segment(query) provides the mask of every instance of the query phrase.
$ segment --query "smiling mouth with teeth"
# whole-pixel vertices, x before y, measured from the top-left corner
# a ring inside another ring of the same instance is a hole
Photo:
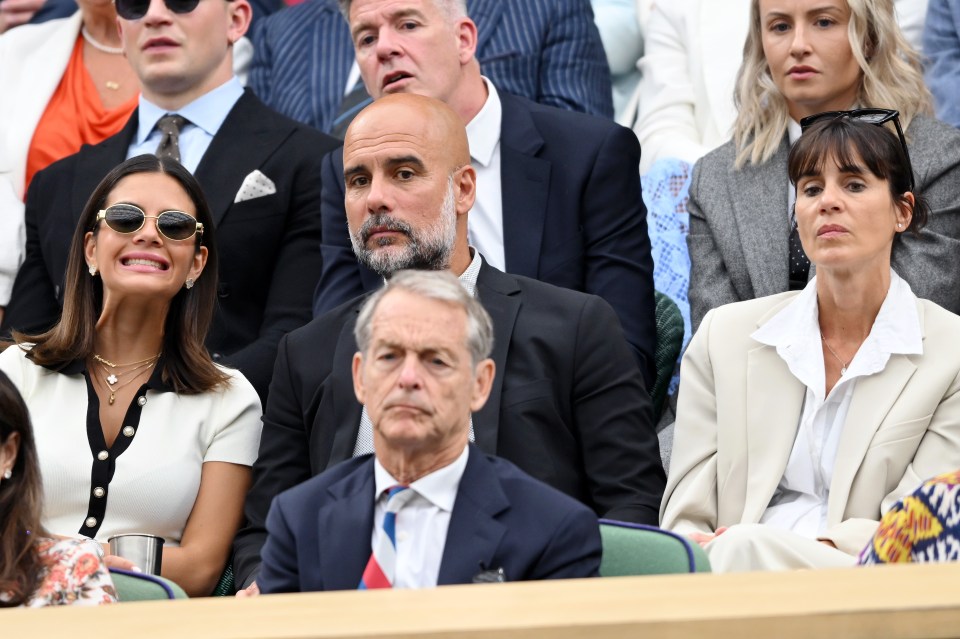
[[[133,259],[126,259],[121,262],[127,266],[134,266],[139,265],[152,267],[161,270],[167,270],[167,266],[165,264],[155,261],[144,259],[135,258]]]

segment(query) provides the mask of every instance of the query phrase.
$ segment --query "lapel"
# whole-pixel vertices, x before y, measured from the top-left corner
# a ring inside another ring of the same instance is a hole
[[[500,568],[493,563],[501,540],[506,531],[506,526],[496,519],[498,515],[511,507],[504,493],[495,470],[479,449],[471,445],[465,470],[460,482],[457,496],[451,516],[439,572],[437,584],[444,585],[468,583],[479,571]]]
[[[199,163],[195,175],[202,186],[210,207],[215,226],[219,226],[247,175],[262,166],[275,149],[293,131],[293,125],[275,116],[274,112],[262,104],[248,89],[243,94],[230,111]],[[279,176],[268,176],[277,181]]]
[[[362,407],[356,399],[354,392],[352,376],[352,361],[357,348],[353,330],[363,300],[359,300],[350,314],[350,320],[342,325],[333,358],[329,379],[329,388],[325,389],[333,406],[332,415],[317,413],[314,429],[329,430],[332,424],[335,429],[331,449],[330,458],[325,468],[352,457],[359,429]],[[318,423],[329,418],[331,423]]]
[[[747,357],[746,406],[747,441],[746,468],[739,470],[745,484],[742,517],[736,521],[758,522],[784,473],[795,439],[806,388],[790,372],[786,364],[777,353],[775,348],[757,343],[757,347],[749,351]],[[760,320],[759,325],[782,309],[788,301],[773,308]]]
[[[493,33],[496,29],[503,13],[503,0],[468,0],[468,12],[472,19],[477,24],[478,32],[477,55],[481,56]]]
[[[497,448],[502,389],[508,352],[521,302],[521,291],[514,278],[499,271],[483,262],[478,276],[477,293],[479,300],[491,318],[495,336],[492,357],[495,364],[495,377],[487,402],[474,416],[475,435],[476,443],[480,450],[491,455],[496,454]]]
[[[544,140],[534,123],[529,110],[520,99],[505,93],[499,93],[502,105],[501,148],[501,171],[502,207],[504,230],[503,236],[507,271],[535,278],[539,275],[538,268],[549,193],[552,163],[537,156],[544,144]]]
[[[329,590],[357,588],[371,553],[370,539],[373,528],[375,492],[373,459],[371,455],[365,463],[336,483],[327,488],[327,492],[331,499],[319,509],[317,517],[318,545],[318,556],[322,558],[319,566],[323,589]]]
[[[707,107],[717,132],[727,140],[733,132],[727,127],[736,119],[736,108],[732,97],[735,89],[735,78],[732,74],[711,72],[716,69],[737,69],[742,61],[742,52],[747,33],[749,20],[749,4],[744,2],[738,3],[727,3],[714,0],[702,0],[693,5],[693,13],[687,12],[686,19],[697,21],[693,32],[688,35],[698,48],[698,66],[702,73],[706,93]]]
[[[732,213],[743,248],[743,254],[753,258],[745,260],[754,296],[759,297],[782,292],[788,289],[789,273],[787,250],[789,233],[788,196],[788,180],[785,168],[789,145],[786,134],[775,155],[768,161],[758,166],[748,163],[739,171],[731,169],[728,201],[733,203]]]
[[[858,379],[856,387],[839,440],[833,477],[831,482],[828,506],[828,525],[834,525],[842,521],[854,479],[865,457],[871,441],[895,402],[902,399],[902,391],[915,372],[917,367],[907,355],[893,354],[882,373]],[[918,301],[917,305],[920,324],[924,328],[924,308]]]
[[[83,209],[95,188],[111,169],[125,160],[130,144],[134,138],[138,127],[138,109],[135,109],[123,129],[118,133],[96,145],[83,147],[78,156],[78,161],[74,163],[75,170],[70,197],[72,219],[74,224],[78,221]]]

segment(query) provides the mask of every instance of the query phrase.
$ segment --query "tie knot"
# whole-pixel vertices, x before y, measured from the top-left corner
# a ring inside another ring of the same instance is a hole
[[[388,512],[396,513],[413,495],[414,491],[410,490],[408,485],[393,485],[384,492],[387,494],[387,502],[385,508]]]
[[[186,120],[183,116],[175,114],[167,114],[160,118],[157,123],[157,128],[165,134],[179,134],[186,122]]]

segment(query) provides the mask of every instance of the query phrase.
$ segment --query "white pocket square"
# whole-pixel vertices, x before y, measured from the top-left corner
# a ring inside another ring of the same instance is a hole
[[[269,195],[276,193],[276,188],[274,182],[267,177],[259,170],[255,170],[246,176],[235,198],[234,203],[237,203]]]

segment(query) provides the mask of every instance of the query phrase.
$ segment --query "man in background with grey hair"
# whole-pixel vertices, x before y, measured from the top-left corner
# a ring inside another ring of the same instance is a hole
[[[468,441],[471,413],[479,410],[488,398],[495,374],[492,351],[493,331],[489,315],[449,271],[401,271],[362,304],[354,331],[359,350],[352,358],[352,373],[355,396],[367,409],[373,428],[374,454],[351,459],[276,497],[270,511],[259,581],[263,593],[383,588],[421,588],[460,583],[589,577],[597,575],[602,552],[596,515],[577,501],[525,474],[508,461],[485,455]]]

